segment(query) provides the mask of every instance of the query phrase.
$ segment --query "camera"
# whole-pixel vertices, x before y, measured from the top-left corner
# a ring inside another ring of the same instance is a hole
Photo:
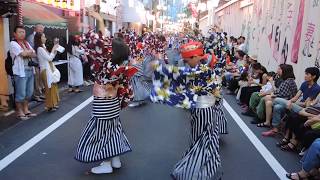
[[[28,66],[31,67],[38,67],[39,65],[39,64],[31,60],[28,62]]]

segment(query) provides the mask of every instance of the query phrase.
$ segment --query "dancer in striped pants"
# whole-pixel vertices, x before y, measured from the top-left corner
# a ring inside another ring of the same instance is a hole
[[[136,107],[142,105],[145,101],[145,100],[149,98],[152,84],[152,78],[149,74],[148,72],[150,68],[150,63],[154,58],[153,56],[149,55],[147,57],[146,55],[143,61],[133,65],[138,71],[131,79],[131,83],[133,90],[134,94],[134,98],[132,102],[129,105],[129,107]]]
[[[123,65],[124,60],[127,60],[129,55],[129,47],[120,39],[111,39],[100,36],[92,32],[88,32],[84,37],[82,44],[93,63],[91,66],[93,77],[95,77],[95,82],[93,90],[93,94],[94,98],[92,106],[92,115],[83,132],[79,141],[76,153],[75,159],[81,162],[89,163],[92,162],[102,162],[100,165],[91,169],[91,173],[97,174],[112,173],[114,168],[121,168],[121,162],[119,156],[123,154],[131,151],[131,147],[122,127],[120,119],[120,110],[125,107],[127,104],[133,97],[132,89],[129,83],[130,79],[137,70],[134,68]],[[91,15],[100,21],[99,25],[103,24],[103,19],[97,12],[89,11]],[[100,26],[100,30],[104,31],[104,26]]]
[[[171,174],[172,178],[178,180],[216,180],[220,179],[222,175],[221,168],[221,162],[219,154],[219,133],[225,133],[227,132],[224,114],[221,108],[222,100],[218,101],[221,97],[217,88],[214,71],[206,65],[204,58],[203,45],[198,42],[191,42],[181,46],[181,54],[184,60],[190,67],[178,67],[166,65],[160,65],[158,61],[154,65],[155,70],[153,80],[153,86],[150,97],[153,102],[160,102],[172,106],[185,108],[190,110],[191,114],[191,142],[190,147],[186,152],[181,160],[174,166],[174,170]]]
[[[219,154],[218,124],[216,117],[214,106],[210,106],[212,107],[195,108],[191,110],[191,146],[187,151],[182,159],[175,165],[174,170],[172,174],[173,179],[180,180],[214,180],[218,179],[222,176],[221,167],[221,162]]]

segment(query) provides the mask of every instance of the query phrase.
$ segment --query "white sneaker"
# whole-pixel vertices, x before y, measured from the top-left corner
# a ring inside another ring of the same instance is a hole
[[[85,86],[89,86],[90,84],[86,81],[84,81],[83,84]]]
[[[120,157],[118,156],[114,157],[111,159],[111,166],[114,168],[118,168],[116,169],[121,168],[121,164]]]
[[[139,102],[132,102],[127,106],[132,107],[136,107],[140,105]]]
[[[91,172],[94,174],[108,174],[113,172],[113,167],[112,169],[111,162],[109,161],[105,161],[101,163],[100,166],[95,167],[91,169]]]
[[[95,84],[94,83],[93,81],[89,80],[88,79],[88,83],[91,85]]]

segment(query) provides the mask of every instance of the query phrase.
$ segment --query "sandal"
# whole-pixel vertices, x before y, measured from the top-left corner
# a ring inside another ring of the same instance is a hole
[[[37,115],[37,114],[29,112],[25,114],[25,116],[32,117],[36,117]]]
[[[45,108],[47,112],[53,112],[57,110],[58,109],[54,107],[52,108]]]
[[[270,128],[273,126],[269,125],[268,125],[264,123],[259,123],[261,124],[257,124],[257,127],[261,127]]]
[[[309,176],[308,175],[304,177],[301,176],[299,172],[297,173],[287,173],[286,176],[288,179],[297,180],[307,180]],[[298,177],[298,179],[293,179],[293,175],[297,175]]]
[[[285,138],[280,141],[276,143],[276,146],[280,147],[289,143],[289,139]]]
[[[0,111],[8,111],[9,109],[9,107],[7,106],[0,106]]]
[[[21,120],[28,120],[29,118],[29,117],[23,114],[19,114],[21,115],[17,115],[17,118]]]
[[[276,131],[272,129],[268,131],[262,133],[262,136],[269,137],[274,136],[279,132],[277,131]]]
[[[289,144],[283,145],[279,148],[283,151],[292,151],[292,152],[296,151],[296,145],[291,142],[287,143]]]
[[[84,91],[82,90],[78,89],[73,91],[76,93],[80,93]]]
[[[33,99],[36,101],[39,102],[44,102],[44,100],[39,97]]]

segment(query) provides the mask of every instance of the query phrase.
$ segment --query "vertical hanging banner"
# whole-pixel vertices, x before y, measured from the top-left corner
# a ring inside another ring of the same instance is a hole
[[[303,21],[305,5],[305,0],[300,0],[299,10],[298,15],[297,24],[294,36],[292,49],[291,56],[291,62],[296,63],[298,62],[299,51],[300,47],[301,36],[302,30]]]
[[[319,18],[320,14],[320,0],[309,0],[307,6],[308,12],[306,12],[305,19],[306,23],[304,25],[304,31],[302,35],[302,40],[301,44],[302,50],[300,51],[300,55],[305,62],[303,63],[311,64],[311,62],[315,65],[319,66],[319,60],[320,48],[319,50],[320,42],[320,22]]]
[[[287,60],[291,52],[291,48],[289,48],[293,43],[294,25],[295,20],[298,19],[298,15],[297,12],[299,11],[298,6],[299,4],[295,1],[297,0],[287,0],[285,4],[285,15],[282,20],[284,22],[283,27],[284,40],[282,45],[281,54],[281,63],[287,63]]]

